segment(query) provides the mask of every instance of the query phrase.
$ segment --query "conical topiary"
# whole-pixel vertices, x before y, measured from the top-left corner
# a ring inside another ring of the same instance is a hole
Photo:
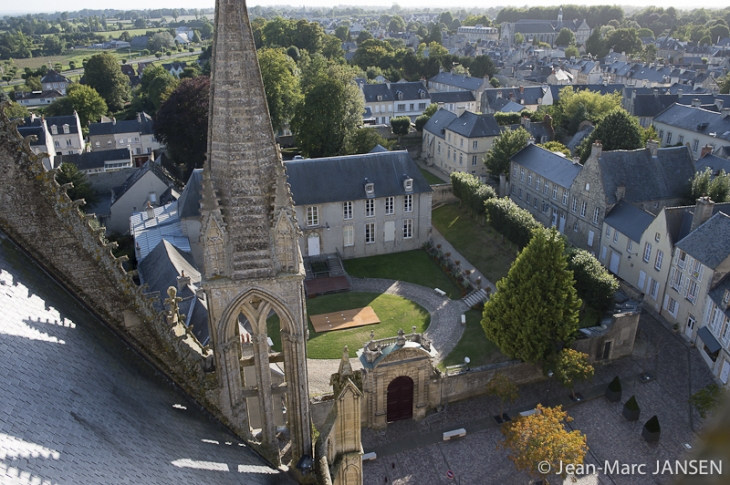
[[[632,395],[629,399],[624,406],[623,411],[623,415],[627,420],[631,421],[635,421],[639,419],[640,413],[640,408],[636,400],[635,396]]]
[[[661,429],[658,418],[655,414],[654,416],[647,421],[644,426],[642,430],[642,435],[647,442],[654,442],[658,441],[661,433]]]
[[[608,385],[605,392],[605,397],[611,402],[616,402],[620,401],[622,394],[622,390],[620,381],[618,376],[616,376]]]

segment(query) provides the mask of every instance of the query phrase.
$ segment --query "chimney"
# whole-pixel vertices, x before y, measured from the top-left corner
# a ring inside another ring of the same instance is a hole
[[[678,89],[677,92],[678,99],[681,99],[683,94],[683,89]]]
[[[724,100],[722,99],[715,99],[715,104],[718,110],[721,111],[723,110],[724,104]]]
[[[150,219],[155,218],[154,209],[149,201],[147,203],[146,210],[147,218]]]
[[[438,107],[438,111],[439,110],[444,108],[444,102],[439,102],[437,103]]]
[[[657,158],[658,149],[659,147],[659,143],[657,140],[649,139],[646,146],[649,151],[650,151],[652,158]]]
[[[706,155],[712,154],[713,148],[711,145],[707,144],[701,149],[700,157],[698,158],[702,158]]]
[[[593,144],[590,156],[592,158],[599,159],[602,153],[602,144],[600,140],[596,140]]]
[[[693,215],[691,227],[691,232],[709,219],[712,215],[715,202],[711,200],[708,196],[703,196],[697,199],[695,209]]]
[[[692,107],[698,108],[701,106],[701,102],[700,99],[696,98],[693,98],[691,104]]]
[[[531,121],[529,117],[522,117],[521,120],[521,125],[525,127],[525,129],[529,131],[530,127]]]
[[[177,279],[177,289],[179,293],[191,283],[191,278],[188,276],[186,276],[184,270],[182,270],[180,275]]]
[[[721,118],[723,119],[727,119],[730,114],[730,108],[722,108],[721,111]]]
[[[622,200],[625,196],[625,192],[626,188],[624,184],[620,184],[616,189],[616,198],[617,202]]]
[[[658,98],[659,94],[659,90],[655,88],[654,90],[653,88],[653,93],[655,98]]]
[[[524,86],[520,86],[519,89],[520,90],[520,94],[524,94]]]

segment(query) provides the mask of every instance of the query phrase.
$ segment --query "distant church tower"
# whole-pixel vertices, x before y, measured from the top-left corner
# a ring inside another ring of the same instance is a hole
[[[308,396],[304,280],[303,264],[297,241],[299,232],[284,168],[274,137],[245,0],[217,0],[210,93],[208,155],[204,170],[201,209],[201,244],[204,249],[204,288],[208,306],[210,331],[216,362],[221,408],[229,425],[252,442],[259,452],[275,465],[281,464],[281,447],[289,436],[292,466],[304,455],[312,456],[311,427]],[[274,332],[280,337],[281,350],[269,345]],[[267,323],[274,325],[276,315],[280,323],[269,333]]]
[[[563,27],[563,14],[562,5],[559,10],[557,21],[557,25],[556,30],[560,31],[559,30]]]

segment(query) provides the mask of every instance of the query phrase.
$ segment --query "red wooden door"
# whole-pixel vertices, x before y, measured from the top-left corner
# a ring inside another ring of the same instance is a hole
[[[413,412],[413,394],[414,384],[412,379],[406,376],[402,376],[395,379],[389,384],[387,392],[387,420],[388,422],[406,419],[411,419]]]

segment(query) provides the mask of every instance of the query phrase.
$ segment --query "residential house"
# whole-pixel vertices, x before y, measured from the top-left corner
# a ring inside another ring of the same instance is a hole
[[[50,91],[55,90],[59,91],[62,95],[66,96],[67,89],[71,82],[69,79],[50,68],[45,75],[41,79],[41,84],[44,91]]]
[[[486,89],[491,88],[488,77],[478,78],[444,71],[431,78],[428,82],[428,88],[430,92],[470,91],[474,97],[478,106],[482,106],[482,97],[483,93]]]
[[[375,118],[376,124],[388,124],[392,117],[408,116],[413,121],[422,114],[431,102],[429,93],[422,82],[403,82],[401,83],[363,84],[361,88],[364,97],[366,110],[370,108],[371,116]]]
[[[536,111],[542,105],[552,105],[555,101],[553,92],[547,84],[542,86],[522,86],[510,88],[493,88],[485,89],[482,97],[483,103],[480,108],[483,113],[492,113],[510,111],[515,110],[504,110],[505,106],[511,103],[518,105],[523,109],[527,109],[531,111]]]
[[[461,114],[465,111],[477,112],[476,101],[472,92],[470,91],[451,91],[449,92],[433,92],[429,93],[431,103],[436,103],[441,107],[457,115]]]
[[[56,155],[79,153],[83,153],[85,146],[80,121],[78,115],[75,110],[73,115],[46,117],[46,122],[53,140]]]
[[[316,159],[296,160],[284,163],[297,215],[303,234],[300,244],[303,256],[337,253],[345,259],[419,249],[431,236],[431,207],[432,189],[406,150]]]
[[[730,108],[722,108],[722,112],[711,111],[700,107],[699,101],[693,101],[692,106],[687,106],[678,104],[674,104],[655,116],[653,123],[655,129],[663,146],[669,146],[680,143],[688,146],[694,159],[698,159],[702,153],[702,147],[709,145],[714,152],[724,147],[730,147]]]
[[[712,179],[723,171],[727,174],[730,174],[730,160],[707,153],[696,161],[696,171],[700,173],[710,168]]]
[[[163,145],[158,142],[154,135],[153,119],[144,112],[139,112],[135,119],[119,121],[115,120],[89,124],[89,142],[92,151],[110,150],[128,146],[132,151],[135,163],[139,166],[148,160],[154,159],[154,151],[160,149]]]
[[[694,173],[694,165],[688,149],[684,147],[676,147],[659,149],[656,142],[648,141],[646,149],[628,150],[602,151],[602,145],[598,142],[593,144],[591,154],[578,175],[574,179],[570,192],[571,198],[566,233],[571,243],[577,247],[596,253],[602,242],[603,220],[620,200],[624,200],[636,207],[657,215],[663,207],[679,205],[687,192],[689,181]]]
[[[55,151],[52,137],[49,130],[45,119],[32,114],[30,117],[24,118],[23,124],[17,126],[18,133],[25,138],[29,136],[36,137],[30,141],[30,147],[34,154],[39,154],[44,153],[49,155],[43,158],[43,164],[47,171],[58,166],[58,161],[55,156]]]
[[[531,143],[524,147],[510,158],[510,199],[522,208],[530,212],[537,220],[547,227],[555,227],[564,234],[569,207],[571,185],[583,166],[567,158]]]
[[[59,90],[45,90],[43,91],[23,92],[21,91],[14,93],[15,101],[20,105],[30,109],[40,106],[46,106],[59,99],[64,96]]]
[[[132,214],[148,206],[158,206],[164,194],[174,187],[174,179],[160,164],[153,160],[149,160],[131,174],[126,180],[123,185],[112,189],[112,196],[109,215],[106,225],[108,231],[126,235],[130,230],[129,221]]]
[[[70,163],[76,165],[79,171],[87,175],[117,171],[132,168],[134,168],[134,163],[130,149],[125,147],[120,149],[91,152],[76,153],[72,152],[61,157],[61,163]]]
[[[177,78],[179,77],[187,66],[187,63],[183,62],[174,62],[162,64],[162,67],[172,75]]]
[[[139,51],[146,49],[150,38],[144,35],[142,36],[136,36],[131,39],[130,44],[131,49]]]

